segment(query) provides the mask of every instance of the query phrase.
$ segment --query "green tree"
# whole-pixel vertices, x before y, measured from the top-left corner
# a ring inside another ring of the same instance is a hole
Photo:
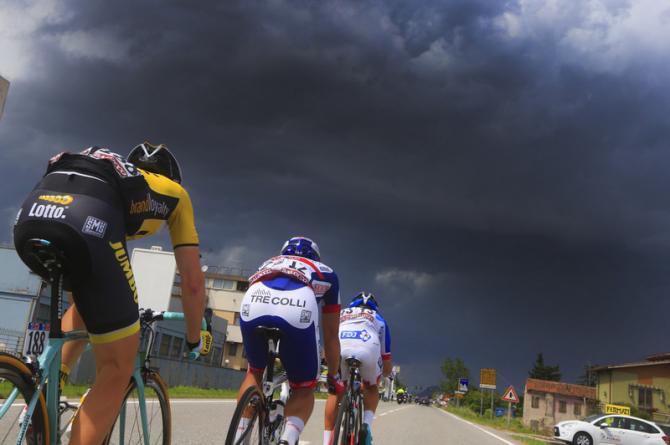
[[[596,372],[592,371],[592,367],[594,367],[589,364],[585,364],[583,369],[583,373],[578,377],[577,383],[585,386],[596,387],[598,381],[598,377]]]
[[[544,362],[543,353],[538,353],[537,357],[532,369],[529,372],[529,377],[536,379],[552,381],[560,381],[562,375],[560,371],[559,365],[546,365]]]
[[[470,374],[469,370],[465,365],[462,359],[458,358],[453,359],[451,358],[446,358],[441,366],[441,370],[444,378],[441,382],[440,386],[443,391],[448,393],[452,393],[458,389],[458,383],[460,378],[469,378]]]

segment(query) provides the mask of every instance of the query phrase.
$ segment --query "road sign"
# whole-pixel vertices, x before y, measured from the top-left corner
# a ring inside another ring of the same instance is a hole
[[[610,404],[606,404],[605,409],[605,414],[610,414],[631,415],[631,408],[627,406],[614,405]]]
[[[465,378],[461,378],[460,380],[459,378],[458,391],[459,392],[467,393],[469,384],[469,379]]]
[[[4,110],[4,106],[8,92],[9,86],[9,81],[8,81],[1,76],[0,77],[0,118],[2,118],[3,110]]]
[[[503,394],[502,400],[505,401],[512,403],[518,403],[520,400],[518,395],[513,386],[510,385],[505,391]]]
[[[493,368],[480,368],[480,388],[487,389],[491,389],[496,390],[496,370]]]

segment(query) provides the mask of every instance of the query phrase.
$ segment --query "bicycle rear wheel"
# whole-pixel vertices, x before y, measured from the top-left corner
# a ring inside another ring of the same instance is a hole
[[[230,424],[225,443],[225,445],[254,444],[262,445],[263,431],[264,431],[266,415],[263,395],[257,387],[254,386],[247,389],[239,400]],[[238,427],[243,417],[249,419],[246,428],[238,434]]]
[[[156,445],[169,445],[171,441],[171,415],[169,399],[166,385],[157,373],[151,372],[143,376],[145,401],[147,421],[147,431],[149,435],[149,443]],[[118,416],[109,435],[103,441],[104,445],[144,444],[143,426],[140,409],[139,392],[134,378],[128,388]]]
[[[348,430],[347,425],[349,423],[350,399],[349,391],[346,391],[339,405],[333,431],[331,445],[346,444],[347,430]]]
[[[4,400],[0,406],[0,444],[15,444],[20,431],[22,421],[25,415],[24,410],[34,394],[35,390],[32,380],[32,373],[22,361],[11,355],[0,352],[0,399]],[[48,417],[44,397],[40,395],[25,435],[24,443],[28,445],[47,445],[49,441]]]

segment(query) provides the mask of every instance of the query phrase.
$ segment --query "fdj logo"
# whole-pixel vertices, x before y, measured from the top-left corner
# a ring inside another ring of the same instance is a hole
[[[364,331],[344,331],[340,332],[340,338],[343,339],[356,339],[361,340],[364,342],[368,341],[371,337],[370,335],[367,331],[363,330]]]
[[[43,204],[33,203],[27,216],[42,218],[55,219],[66,219],[65,210],[69,207],[65,207],[49,204]]]

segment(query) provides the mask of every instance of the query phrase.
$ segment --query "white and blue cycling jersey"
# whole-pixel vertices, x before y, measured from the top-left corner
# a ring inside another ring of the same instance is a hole
[[[322,263],[298,256],[281,255],[265,261],[256,273],[249,278],[250,284],[241,305],[241,319],[240,324],[245,350],[251,371],[260,371],[265,367],[267,355],[264,340],[253,333],[257,326],[277,327],[282,331],[279,355],[292,387],[315,387],[320,370],[319,349],[319,306],[322,313],[340,312],[339,285],[337,276],[331,268]]]
[[[379,350],[382,360],[391,360],[391,340],[390,331],[387,323],[380,313],[366,307],[349,307],[341,310],[340,315],[340,327],[339,329],[341,342],[359,342],[361,346],[370,343],[379,345]]]

